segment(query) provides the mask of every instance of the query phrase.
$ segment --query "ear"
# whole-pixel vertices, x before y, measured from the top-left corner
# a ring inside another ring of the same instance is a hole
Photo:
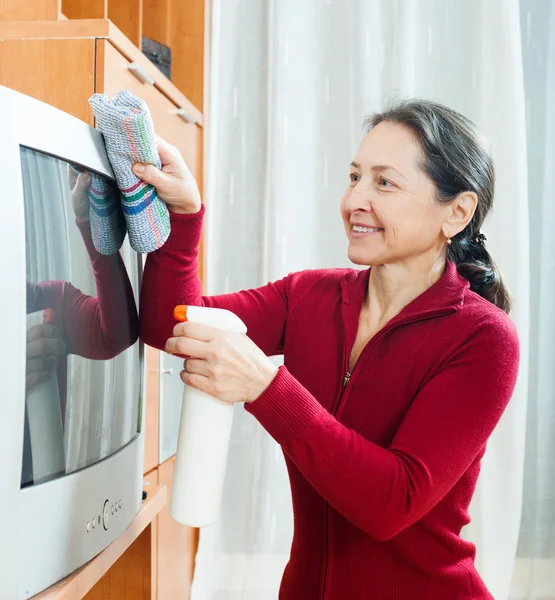
[[[447,205],[447,213],[443,228],[444,235],[448,238],[453,237],[464,230],[473,217],[477,206],[478,200],[475,193],[469,191],[460,193],[452,202]]]

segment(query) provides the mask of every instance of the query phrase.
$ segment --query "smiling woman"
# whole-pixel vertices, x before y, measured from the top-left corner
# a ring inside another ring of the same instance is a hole
[[[447,257],[455,263],[460,274],[468,280],[472,289],[506,312],[510,311],[510,298],[495,264],[485,247],[486,237],[479,231],[493,204],[495,177],[493,160],[486,146],[486,140],[471,122],[458,113],[436,103],[414,100],[391,106],[387,111],[368,118],[365,123],[367,134],[359,150],[360,160],[369,163],[378,156],[392,161],[386,165],[371,165],[370,170],[374,177],[375,187],[394,196],[387,196],[393,205],[389,210],[397,210],[395,221],[402,228],[405,223],[419,241],[422,251],[427,244],[442,249],[447,238]],[[353,160],[351,176],[352,187],[361,179],[361,165]],[[382,204],[376,200],[374,208],[378,215]],[[439,240],[430,239],[434,232],[438,233]],[[425,225],[424,229],[415,231],[418,225]],[[348,190],[343,203],[351,196]],[[409,238],[403,236],[404,243],[409,243]]]
[[[351,167],[350,179],[340,207],[349,243],[349,258],[366,269],[304,271],[258,289],[211,297],[202,296],[196,264],[204,211],[193,179],[175,148],[161,147],[162,172],[150,166],[141,177],[154,186],[170,208],[172,231],[167,244],[147,257],[142,289],[140,325],[144,342],[189,357],[181,377],[186,383],[228,403],[242,402],[282,447],[288,465],[295,517],[294,538],[280,593],[281,600],[365,600],[369,598],[415,600],[492,600],[474,565],[475,547],[459,535],[468,520],[468,507],[474,491],[486,443],[512,395],[518,370],[519,348],[515,328],[508,317],[509,297],[486,249],[479,229],[493,202],[494,164],[477,129],[467,119],[446,107],[422,100],[409,100],[367,120],[366,133]],[[174,324],[173,309],[178,303],[231,309],[247,325],[249,338],[197,324]],[[278,370],[267,356],[282,353],[286,364]]]

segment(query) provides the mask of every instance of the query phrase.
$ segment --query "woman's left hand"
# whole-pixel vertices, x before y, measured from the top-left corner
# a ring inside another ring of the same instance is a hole
[[[278,371],[278,367],[245,335],[221,330],[204,324],[185,322],[175,326],[172,337],[167,341],[165,351],[171,354],[177,354],[189,357],[185,361],[185,367],[181,374],[183,382],[220,400],[231,403],[244,402],[253,402],[268,388]]]

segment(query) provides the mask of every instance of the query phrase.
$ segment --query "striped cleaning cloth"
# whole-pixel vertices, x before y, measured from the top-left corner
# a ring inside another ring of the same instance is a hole
[[[122,245],[127,231],[126,223],[121,208],[121,204],[119,199],[120,193],[116,185],[104,177],[88,170],[91,176],[91,182],[86,192],[89,208],[89,218],[93,243],[98,252],[104,255],[116,254]],[[76,175],[86,170],[82,167],[74,164],[69,165]]]
[[[108,158],[113,169],[117,184],[121,192],[121,205],[129,234],[129,241],[132,248],[140,253],[147,253],[159,249],[169,237],[170,229],[169,213],[166,205],[158,196],[154,187],[138,178],[132,171],[132,166],[135,162],[150,163],[161,169],[152,119],[147,104],[128,90],[122,90],[110,100],[105,94],[95,94],[88,100],[97,121],[96,127],[103,134]],[[110,226],[107,220],[97,224]]]

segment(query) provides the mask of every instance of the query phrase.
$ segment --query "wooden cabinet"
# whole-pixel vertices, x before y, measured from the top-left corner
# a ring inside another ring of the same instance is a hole
[[[176,522],[169,516],[169,506],[175,461],[174,457],[158,467],[159,485],[167,486],[168,502],[158,517],[158,600],[175,599],[188,600],[190,596],[190,589],[194,568],[195,556],[198,544],[198,530],[187,527]]]
[[[0,48],[0,84],[16,90],[52,105],[88,123],[93,126],[93,116],[87,100],[95,91],[95,41],[91,39],[19,39],[15,28],[7,34],[13,33],[14,38],[5,37],[6,23],[0,23],[0,38],[3,38]],[[32,76],[29,75],[32,64]]]
[[[157,600],[158,597],[157,592],[158,582],[157,578],[158,568],[158,517],[151,522],[150,545],[150,596],[151,600]],[[154,468],[151,472],[144,476],[143,483],[143,488],[147,495],[146,501],[158,490],[159,483],[158,468]]]
[[[52,105],[94,126],[94,118],[88,100],[93,93],[104,93],[111,97],[120,90],[129,89],[148,103],[157,134],[178,148],[202,190],[203,174],[204,28],[205,0],[14,0],[0,0],[0,84],[16,90]],[[132,548],[144,557],[148,545],[149,576],[140,582],[140,596],[164,600],[187,599],[189,595],[199,531],[179,525],[171,519],[167,505]],[[161,384],[162,369],[167,369],[157,349],[145,348],[146,370],[145,483],[147,489],[167,485],[169,502],[175,458],[166,459],[175,446],[176,423],[160,457],[160,392],[173,394],[166,416],[178,413],[181,394],[176,385]],[[143,35],[172,47],[172,81],[166,78],[139,50]],[[124,581],[124,570],[137,562],[130,554],[113,572]],[[203,272],[203,247],[202,243],[198,269]],[[129,575],[137,577],[137,569]],[[171,365],[176,371],[181,365]]]
[[[128,89],[147,102],[154,122],[156,132],[164,139],[178,148],[192,173],[198,177],[203,158],[199,154],[199,140],[202,135],[202,130],[194,121],[194,117],[187,112],[185,108],[177,106],[162,93],[153,84],[141,82],[128,67],[133,64],[106,40],[97,40],[97,92],[104,93],[111,97],[123,89]]]
[[[153,552],[157,544],[152,542],[156,539],[156,518],[166,501],[166,488],[149,485],[150,494],[143,502],[138,514],[124,533],[107,548],[84,566],[71,575],[33,598],[37,600],[119,600],[151,600],[156,597],[152,595],[155,584],[156,563]]]

